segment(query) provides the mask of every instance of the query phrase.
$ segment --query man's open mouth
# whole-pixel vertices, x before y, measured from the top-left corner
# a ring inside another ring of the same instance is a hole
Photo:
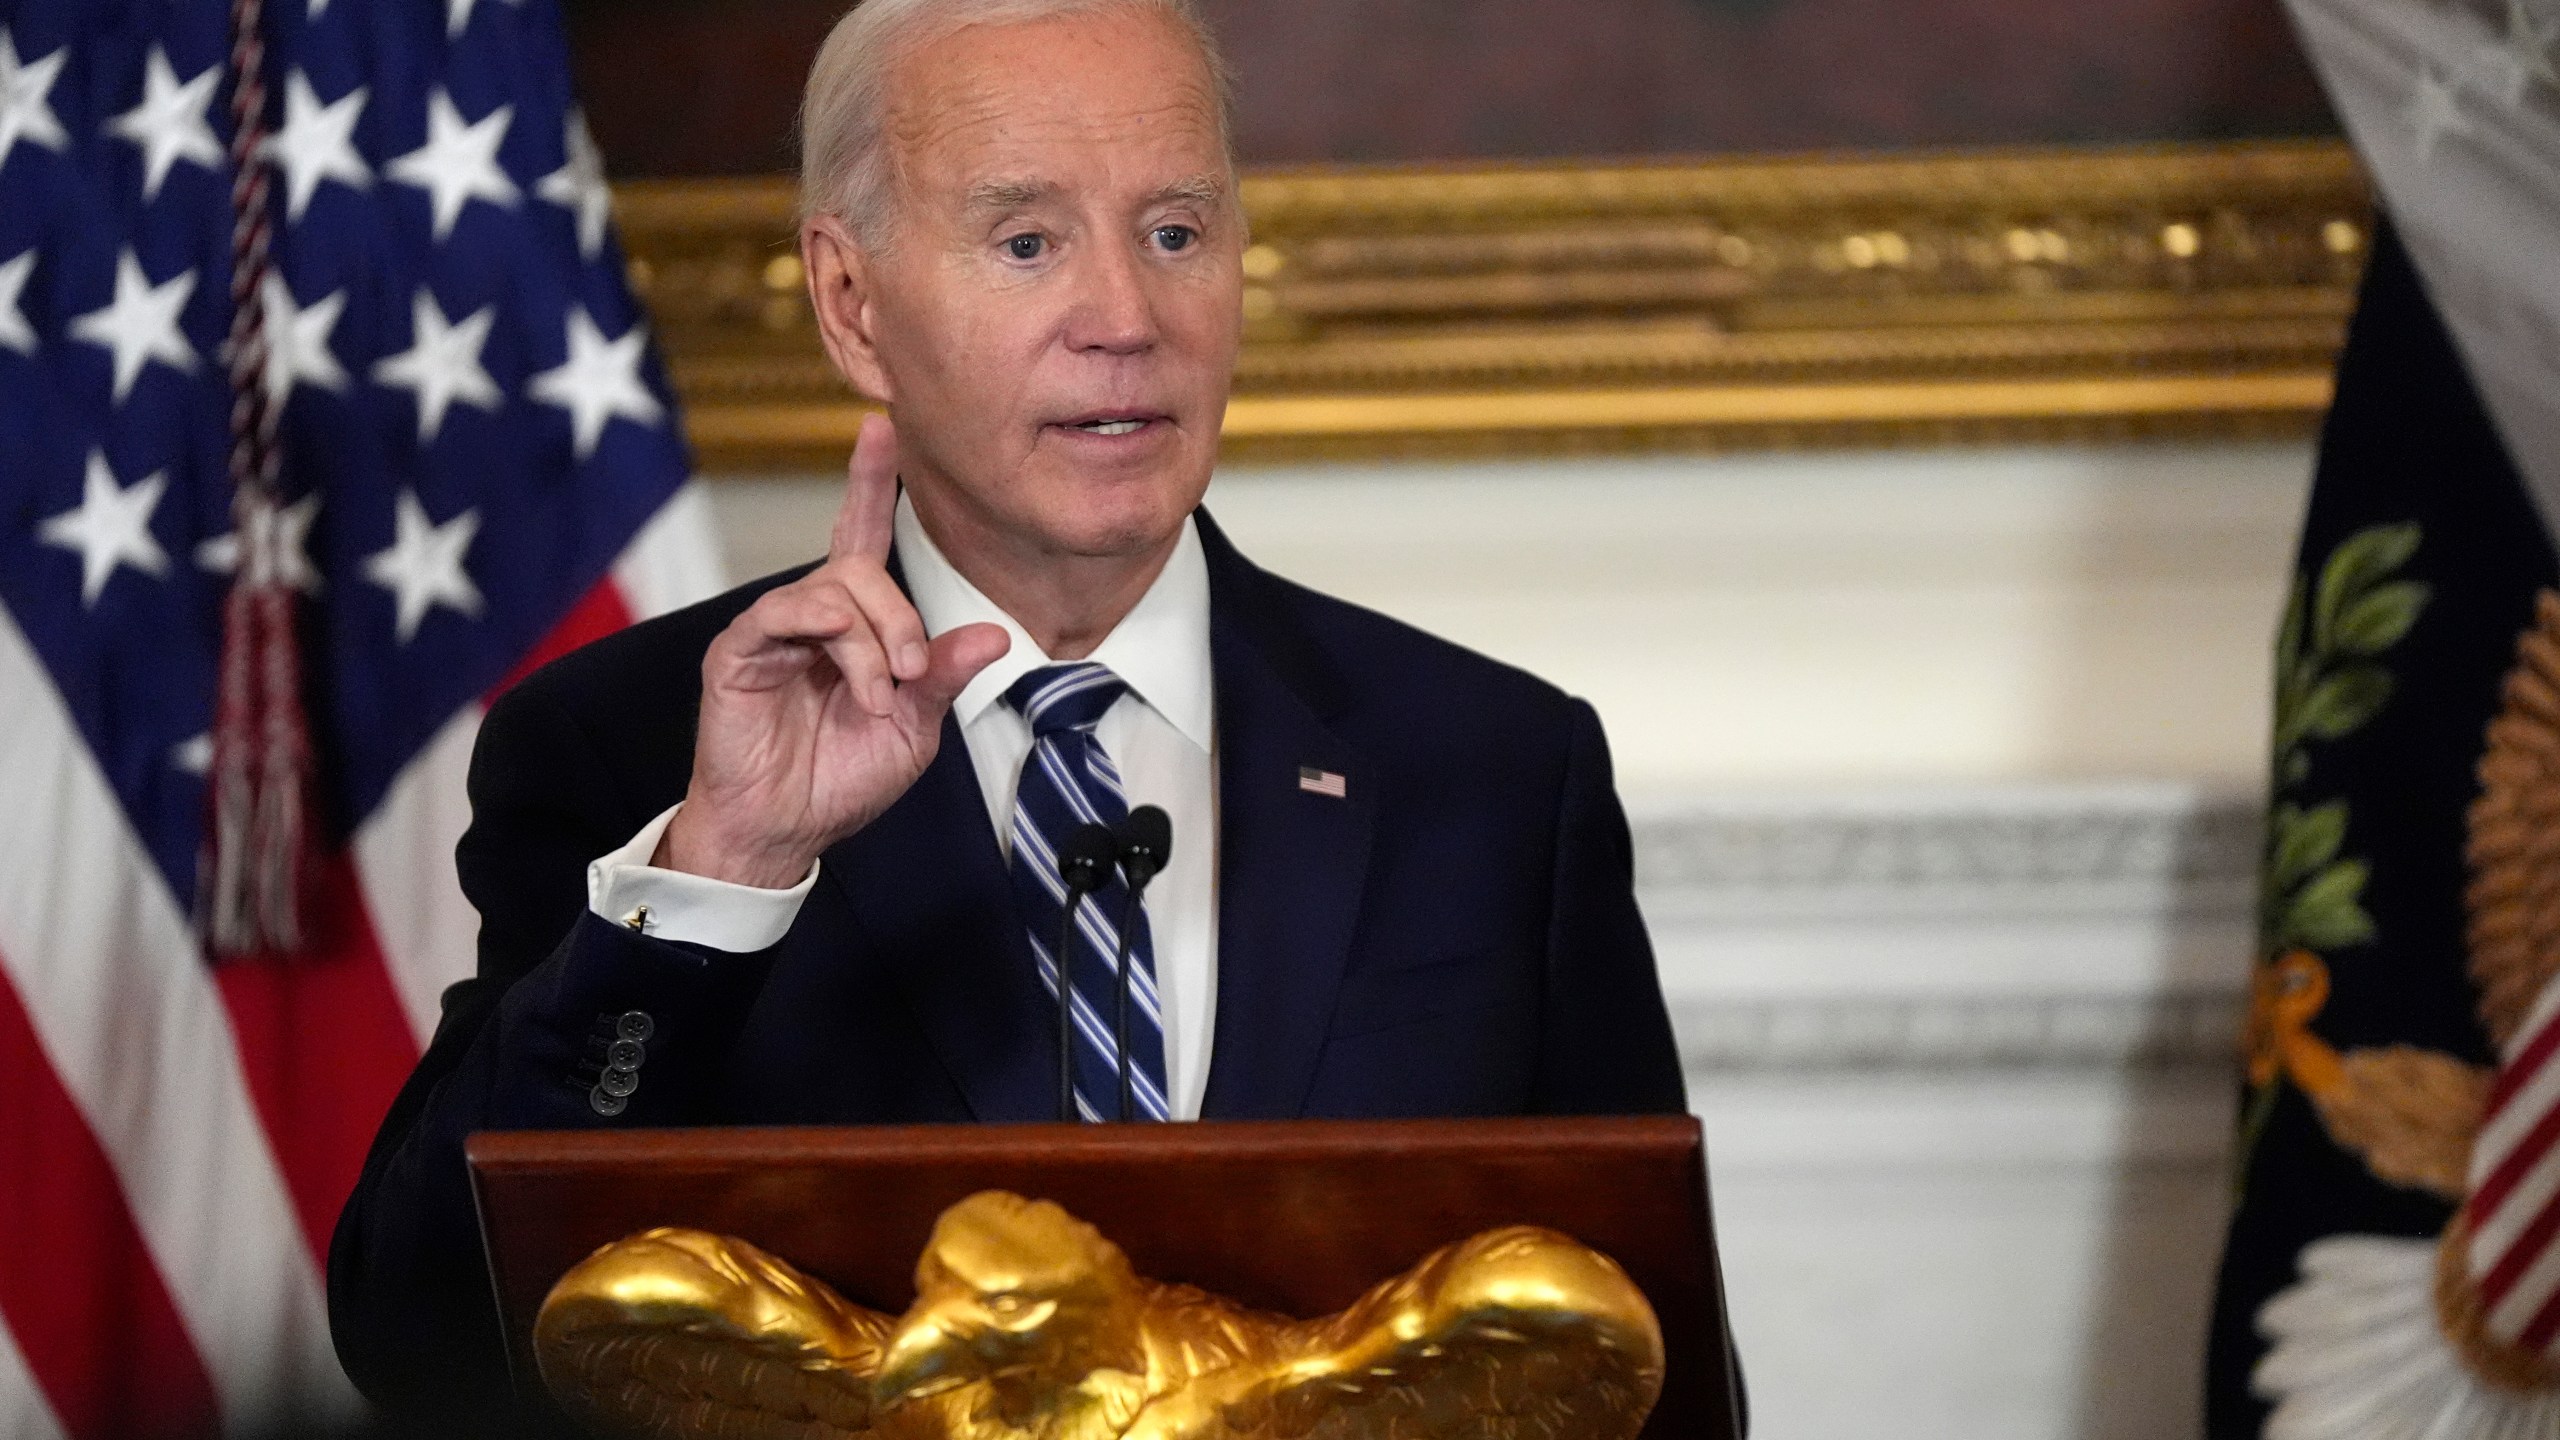
[[[1160,417],[1149,415],[1119,415],[1094,417],[1078,421],[1062,422],[1062,427],[1100,436],[1121,436],[1135,433]]]

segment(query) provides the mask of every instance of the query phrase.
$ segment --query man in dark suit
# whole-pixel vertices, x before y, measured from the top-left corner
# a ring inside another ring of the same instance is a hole
[[[808,86],[803,255],[824,340],[838,368],[897,417],[865,423],[826,560],[605,639],[540,671],[491,709],[474,760],[460,878],[483,918],[478,976],[449,991],[439,1034],[388,1118],[331,1250],[332,1324],[350,1374],[395,1414],[474,1423],[502,1409],[504,1376],[461,1147],[474,1129],[1054,1119],[1063,1057],[1082,1113],[1112,1113],[1124,1058],[1141,1119],[1680,1111],[1682,1080],[1630,878],[1629,840],[1592,710],[1534,678],[1274,577],[1242,558],[1201,510],[1238,339],[1244,226],[1229,165],[1215,52],[1182,1],[869,0],[830,37]],[[1059,850],[1073,828],[1153,802],[1173,815],[1172,862],[1136,909],[1117,878],[1082,907],[1063,955]],[[1110,1022],[1112,962],[1125,918],[1137,1000],[1127,1029]],[[1060,1002],[1079,1023],[1061,1057]]]

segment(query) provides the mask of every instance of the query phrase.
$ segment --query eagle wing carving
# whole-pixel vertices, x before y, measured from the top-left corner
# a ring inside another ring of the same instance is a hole
[[[1517,1436],[1522,1440],[1627,1440],[1649,1415],[1662,1383],[1663,1352],[1658,1323],[1642,1296],[1612,1261],[1551,1231],[1512,1226],[1443,1248],[1334,1317],[1311,1323],[1282,1357],[1204,1383],[1139,1416],[1131,1440],[1170,1440],[1183,1435],[1252,1435],[1284,1440],[1408,1440],[1461,1435]],[[1211,1407],[1223,1424],[1199,1424]]]
[[[666,1440],[803,1440],[815,1434],[862,1435],[876,1429],[871,1385],[893,1318],[846,1303],[827,1287],[751,1244],[699,1231],[659,1228],[607,1245],[565,1275],[555,1287],[536,1324],[535,1350],[546,1385],[577,1418],[602,1433]]]

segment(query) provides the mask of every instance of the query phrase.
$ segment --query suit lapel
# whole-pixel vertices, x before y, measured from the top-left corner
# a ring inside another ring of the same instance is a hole
[[[1325,722],[1337,694],[1320,656],[1286,612],[1270,580],[1239,556],[1203,512],[1199,520],[1211,576],[1213,661],[1217,702],[1220,820],[1217,1014],[1203,1114],[1209,1118],[1289,1118],[1299,1114],[1322,1048],[1358,918],[1371,847],[1376,774]],[[1308,792],[1299,784],[1302,765],[1345,776],[1344,799]]]
[[[864,829],[826,852],[821,872],[846,890],[861,935],[906,988],[926,1035],[978,1121],[1025,1121],[1055,1118],[1055,1013],[1039,980],[957,720],[946,717],[938,757],[906,795]]]

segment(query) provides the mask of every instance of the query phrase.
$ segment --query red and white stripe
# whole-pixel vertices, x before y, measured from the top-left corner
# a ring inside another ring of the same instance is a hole
[[[2471,1232],[2467,1266],[2478,1288],[2488,1332],[2504,1343],[2560,1360],[2560,1058],[2560,978],[2546,985],[2526,1019],[2509,1039],[2472,1150],[2466,1213]]]
[[[437,993],[472,969],[476,920],[453,881],[452,846],[468,816],[461,781],[480,710],[458,717],[401,776],[345,854],[321,868],[310,903],[312,953],[281,964],[252,959],[211,967],[21,629],[0,609],[0,910],[0,1438],[82,1440],[200,1431],[210,1418],[232,1432],[356,1418],[361,1405],[337,1367],[328,1339],[321,1278],[330,1231],[383,1111],[434,1027]],[[703,498],[688,486],[523,667],[718,587],[719,569]]]

